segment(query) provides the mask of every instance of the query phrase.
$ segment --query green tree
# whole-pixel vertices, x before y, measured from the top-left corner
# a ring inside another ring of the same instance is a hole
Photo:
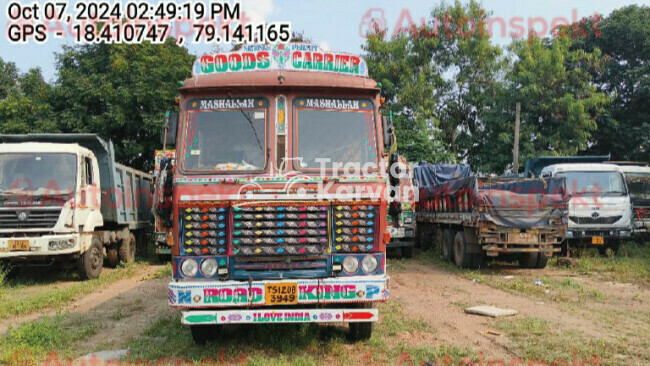
[[[391,109],[396,115],[395,122],[400,152],[411,161],[424,160],[435,161],[454,161],[465,158],[469,147],[473,144],[472,136],[480,122],[480,116],[498,80],[497,76],[503,66],[500,49],[490,43],[487,27],[487,14],[476,1],[472,0],[466,4],[456,1],[451,5],[444,4],[432,10],[428,23],[406,29],[398,36],[390,40],[384,40],[385,33],[370,35],[364,47],[371,77],[382,83],[385,96]]]
[[[443,4],[432,10],[430,27],[434,30],[433,36],[436,40],[432,51],[431,62],[437,69],[437,73],[443,77],[443,85],[435,91],[439,96],[437,112],[444,138],[450,149],[459,159],[466,159],[471,148],[475,145],[476,135],[481,125],[486,106],[494,97],[500,83],[499,76],[505,65],[501,49],[492,44],[487,30],[488,14],[477,1],[472,0],[465,4],[457,0],[452,4]]]
[[[150,169],[154,150],[159,147],[164,112],[174,104],[174,98],[177,94],[178,82],[190,76],[194,59],[185,48],[176,45],[174,39],[169,39],[163,44],[111,45],[105,44],[65,47],[57,57],[58,76],[53,98],[53,104],[59,126],[63,131],[79,133],[86,132],[98,133],[105,138],[113,140],[118,160],[138,168]]]
[[[14,63],[4,61],[0,59],[0,133],[57,132],[57,127],[52,118],[52,111],[49,102],[51,95],[52,88],[43,78],[41,71],[37,68],[31,69],[25,74],[20,74]]]
[[[650,85],[650,12],[650,7],[633,5],[614,10],[607,18],[584,19],[579,23],[563,29],[561,35],[574,38],[573,48],[587,52],[598,50],[605,56],[605,67],[590,69],[598,89],[611,97],[611,102],[608,106],[609,113],[598,119],[598,129],[593,135],[594,141],[588,152],[602,154],[611,153],[615,160],[633,160],[650,161]]]
[[[597,129],[596,119],[605,114],[608,98],[605,94],[598,92],[592,82],[592,77],[588,70],[602,66],[602,57],[599,51],[587,52],[580,50],[570,50],[571,39],[567,37],[544,39],[532,37],[527,40],[515,40],[510,47],[513,60],[510,70],[506,73],[506,84],[498,90],[496,96],[484,116],[484,127],[478,135],[481,140],[472,151],[468,160],[482,171],[501,173],[508,169],[512,158],[513,137],[516,102],[521,103],[520,161],[532,157],[544,155],[574,155],[588,148],[592,135]]]
[[[447,161],[454,158],[447,151],[440,138],[440,131],[435,127],[436,123],[435,108],[436,104],[435,89],[440,85],[441,81],[430,61],[430,52],[424,50],[433,40],[402,34],[391,40],[385,40],[385,33],[370,34],[364,47],[365,55],[371,77],[382,84],[382,94],[386,99],[383,113],[392,113],[394,117],[394,122],[399,151],[408,161],[420,161],[424,160],[432,162]]]

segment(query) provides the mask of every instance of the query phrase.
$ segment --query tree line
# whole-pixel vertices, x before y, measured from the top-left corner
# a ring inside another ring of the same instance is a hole
[[[174,99],[178,94],[178,82],[191,76],[191,68],[195,58],[185,48],[177,46],[175,40],[169,38],[162,46],[148,43],[128,45],[95,44],[72,47],[64,46],[56,56],[57,76],[52,84],[46,83],[40,70],[36,68],[21,74],[15,64],[0,60],[0,133],[16,134],[31,133],[97,133],[106,139],[111,139],[115,144],[117,159],[134,167],[149,170],[153,169],[153,151],[160,148],[160,136],[165,111],[174,106]]]
[[[616,160],[650,161],[650,21],[650,7],[630,6],[616,10],[606,17],[584,19],[578,23],[557,28],[550,37],[539,38],[532,34],[524,39],[515,39],[505,48],[493,44],[486,29],[489,13],[474,0],[439,5],[432,10],[427,23],[406,29],[391,39],[381,32],[369,34],[363,48],[371,77],[380,82],[387,101],[384,109],[393,114],[400,152],[410,161],[449,162],[470,162],[478,172],[498,174],[511,171],[514,134],[515,104],[521,104],[520,160],[543,155],[609,154]],[[96,133],[115,142],[118,160],[138,168],[151,169],[152,152],[161,146],[159,140],[164,112],[174,105],[178,82],[190,76],[194,57],[170,39],[164,44],[64,46],[56,57],[57,76],[51,84],[45,81],[39,68],[20,73],[15,64],[0,59],[0,133]]]
[[[550,37],[540,38],[533,33],[524,39],[514,39],[505,49],[493,44],[487,30],[489,13],[473,0],[467,3],[443,4],[433,9],[426,23],[406,29],[390,39],[381,31],[370,33],[364,47],[371,77],[381,82],[387,102],[385,107],[393,113],[399,149],[409,161],[452,162],[469,162],[479,172],[499,174],[512,171],[515,111],[518,102],[521,106],[520,161],[536,156],[590,154],[611,154],[614,160],[650,161],[650,21],[650,7],[630,6],[613,11],[610,16],[584,19],[576,24],[558,27]]]

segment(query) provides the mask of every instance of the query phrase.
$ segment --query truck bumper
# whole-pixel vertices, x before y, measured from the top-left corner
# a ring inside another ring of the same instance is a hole
[[[241,310],[205,311],[183,311],[181,320],[183,324],[188,325],[215,324],[258,324],[281,323],[316,323],[361,322],[374,322],[378,320],[378,309],[321,309],[307,308],[303,309],[295,308],[279,309]]]
[[[632,227],[625,227],[623,228],[595,229],[568,229],[566,233],[566,239],[590,239],[594,237],[602,237],[606,239],[618,239],[616,238],[626,239],[630,238],[632,233]]]
[[[26,237],[0,238],[0,259],[24,258],[35,257],[76,254],[81,252],[80,248],[81,242],[80,234],[57,234],[55,235],[46,235],[35,237]],[[10,241],[25,241],[29,242],[29,250],[10,250]]]
[[[273,285],[284,284],[290,286],[296,285],[296,301],[288,306],[293,311],[301,306],[312,307],[316,305],[335,304],[353,304],[379,302],[386,301],[389,295],[388,288],[389,276],[354,276],[346,277],[315,279],[244,281],[182,281],[169,283],[168,290],[169,305],[175,308],[202,309],[229,308],[230,311],[236,311],[240,313],[253,307],[280,308],[288,305],[274,305],[267,294],[267,289]],[[249,308],[240,310],[232,310],[233,307]]]

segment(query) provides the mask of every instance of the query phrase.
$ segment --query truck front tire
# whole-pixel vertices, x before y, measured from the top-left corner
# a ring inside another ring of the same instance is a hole
[[[90,247],[77,259],[77,270],[79,275],[82,280],[86,280],[99,278],[102,271],[104,255],[103,254],[103,245],[97,236],[93,236]]]
[[[367,340],[371,338],[372,332],[373,322],[360,322],[358,323],[349,323],[349,337],[352,342],[356,342],[363,341]]]
[[[406,247],[402,247],[401,250],[403,259],[404,258],[412,258],[413,256],[413,248],[412,246],[408,246]]]
[[[119,256],[120,260],[126,263],[131,263],[135,262],[136,248],[136,242],[134,234],[130,232],[128,238],[122,238],[119,248]]]
[[[219,329],[220,329],[218,325],[191,325],[190,329],[193,341],[197,344],[202,345],[206,344],[209,341],[213,341],[218,337],[219,333]]]

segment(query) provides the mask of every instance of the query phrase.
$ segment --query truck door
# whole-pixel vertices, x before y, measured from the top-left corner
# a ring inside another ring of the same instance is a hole
[[[99,183],[98,165],[95,159],[90,156],[82,156],[80,174],[80,188],[78,208],[78,212],[80,219],[79,223],[84,226],[84,231],[93,231],[98,226],[102,226],[103,222],[100,211],[101,205],[101,191]]]

